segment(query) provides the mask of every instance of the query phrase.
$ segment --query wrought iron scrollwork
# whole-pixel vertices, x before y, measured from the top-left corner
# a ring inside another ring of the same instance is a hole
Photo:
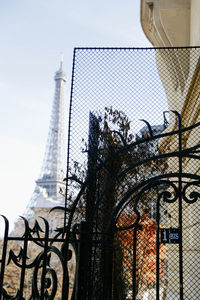
[[[190,192],[189,191],[189,195],[187,195],[187,189],[188,191],[191,187],[196,188],[194,187],[199,188],[200,188],[200,182],[198,181],[194,181],[196,182],[189,182],[184,186],[182,194],[183,194],[183,198],[186,202],[190,204],[194,203],[198,200],[200,199],[200,192],[194,190]]]
[[[52,254],[58,258],[61,272],[62,272],[66,286],[69,284],[69,277],[67,263],[72,257],[72,252],[66,243],[65,239],[59,239],[63,232],[63,229],[58,230],[54,237],[50,238],[49,235],[49,225],[47,220],[43,218],[42,219],[45,225],[45,229],[43,230],[37,220],[31,229],[28,222],[23,216],[23,218],[25,229],[24,233],[21,237],[17,237],[17,240],[23,244],[17,252],[11,248],[8,254],[8,258],[6,259],[7,244],[11,240],[15,241],[15,237],[8,237],[8,228],[9,224],[7,219],[3,216],[5,223],[5,230],[3,252],[1,263],[1,274],[5,274],[5,265],[9,266],[11,263],[21,270],[21,282],[24,278],[26,270],[33,270],[32,283],[32,292],[29,299],[46,299],[54,299],[58,288],[58,279],[57,272],[51,264]],[[15,296],[9,294],[9,293],[1,284],[1,294],[4,299],[24,299],[23,294],[24,285],[21,283],[20,287],[17,291]],[[31,257],[31,260],[27,254],[27,248],[29,241],[41,248],[40,254],[36,252],[35,258]],[[52,244],[56,243],[60,243],[60,249]],[[65,298],[68,293],[67,289],[63,295]],[[3,284],[3,276],[1,276],[1,281]]]
[[[112,131],[119,137],[119,143],[114,152],[104,158],[98,157],[99,153],[91,154],[88,150],[88,157],[97,160],[96,164],[88,175],[84,182],[73,176],[68,176],[66,180],[73,180],[78,184],[77,193],[69,207],[57,206],[50,211],[59,210],[65,214],[67,222],[63,226],[54,229],[54,235],[50,237],[49,223],[45,218],[41,218],[44,225],[44,230],[38,221],[31,227],[26,219],[22,217],[24,224],[24,234],[19,237],[9,237],[8,231],[9,227],[8,220],[3,216],[5,227],[2,251],[0,285],[0,293],[4,299],[25,299],[23,294],[25,273],[29,270],[33,270],[32,291],[29,299],[54,299],[58,291],[59,281],[57,270],[51,262],[54,255],[59,262],[60,270],[62,274],[62,299],[67,299],[69,292],[69,280],[70,274],[68,265],[75,255],[76,261],[76,268],[71,299],[75,299],[75,294],[80,292],[84,287],[92,299],[92,288],[97,283],[92,277],[96,267],[104,299],[110,299],[112,289],[114,272],[113,259],[116,243],[119,251],[117,255],[122,258],[123,247],[115,237],[123,232],[131,232],[133,241],[131,245],[133,251],[131,265],[134,270],[132,295],[136,294],[137,286],[136,273],[137,237],[146,226],[140,222],[147,215],[154,227],[154,232],[156,236],[157,253],[158,257],[156,264],[157,272],[157,282],[159,282],[159,250],[160,244],[159,237],[160,231],[159,227],[161,204],[165,206],[166,212],[168,205],[172,206],[177,203],[179,208],[179,216],[182,212],[182,200],[189,204],[197,202],[200,198],[199,188],[200,184],[199,174],[183,173],[181,167],[182,160],[186,158],[199,159],[199,145],[183,150],[181,144],[176,151],[167,153],[152,153],[147,157],[143,158],[138,155],[136,161],[135,156],[122,168],[113,171],[111,162],[117,163],[123,155],[133,153],[142,145],[150,143],[159,139],[174,135],[178,137],[181,143],[180,135],[199,126],[200,124],[194,125],[187,128],[180,128],[172,132],[155,134],[150,124],[143,120],[147,126],[148,135],[128,144],[121,133],[117,131]],[[175,158],[179,163],[176,172],[166,171],[160,174],[156,171],[149,176],[137,181],[133,178],[132,174],[145,170],[144,166],[158,161],[162,164],[166,159]],[[20,269],[20,286],[15,295],[10,295],[3,285],[6,263],[10,266],[11,262]],[[150,216],[148,202],[144,196],[152,191],[151,195],[156,195],[154,201],[156,213],[156,217]],[[27,248],[31,242],[40,249],[33,259],[29,260]],[[7,245],[10,240],[20,241],[22,245],[18,251],[11,249],[7,255]],[[88,197],[93,200],[88,206],[81,207],[80,203],[83,198],[86,203]],[[129,224],[124,224],[121,217],[130,214]],[[123,184],[128,176],[131,183],[128,187]],[[105,273],[105,279],[99,274],[99,270]],[[86,262],[82,259],[83,252],[87,258]],[[178,229],[182,228],[181,220],[179,220]],[[95,189],[91,188],[95,178]],[[111,197],[113,202],[109,207]],[[110,196],[115,192],[114,198]],[[180,116],[176,114],[180,121]],[[81,210],[81,218],[79,216]]]

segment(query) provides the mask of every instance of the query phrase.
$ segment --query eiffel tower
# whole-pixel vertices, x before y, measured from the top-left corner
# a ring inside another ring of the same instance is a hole
[[[64,198],[63,194],[65,189],[65,184],[63,180],[66,174],[66,126],[64,118],[65,104],[65,92],[66,76],[63,70],[63,59],[61,59],[60,66],[59,70],[55,74],[54,81],[55,79],[55,94],[53,102],[48,136],[46,145],[46,149],[41,170],[39,177],[36,181],[35,189],[30,200],[28,204],[24,215],[30,222],[38,216],[42,216],[48,219],[48,213],[50,209],[58,205],[64,206]],[[51,225],[59,225],[55,223]]]

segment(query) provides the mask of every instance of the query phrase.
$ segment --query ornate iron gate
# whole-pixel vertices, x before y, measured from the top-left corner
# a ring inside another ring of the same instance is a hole
[[[96,133],[96,137],[100,142],[98,151],[95,144],[96,150],[88,148],[89,162],[92,166],[91,173],[89,166],[86,182],[80,183],[82,187],[76,198],[72,210],[74,215],[82,200],[85,206],[85,221],[80,224],[80,273],[78,273],[77,285],[78,299],[146,299],[187,299],[197,299],[198,291],[196,290],[193,298],[188,277],[194,269],[193,261],[194,257],[198,265],[200,259],[196,253],[198,245],[198,224],[194,225],[198,218],[194,212],[193,219],[189,212],[197,210],[199,195],[200,176],[189,172],[183,172],[182,164],[185,159],[199,162],[199,144],[187,149],[183,149],[183,139],[184,135],[196,130],[200,125],[199,123],[187,128],[182,128],[180,115],[174,111],[178,121],[178,127],[176,131],[165,133],[156,133],[156,129],[147,124],[144,133],[144,137],[135,142],[126,143],[125,132],[101,132],[103,137]],[[176,135],[178,147],[176,151],[167,153],[160,153],[157,148],[158,140]],[[169,168],[170,160],[173,160],[173,171]],[[96,126],[95,132],[99,132],[96,120],[92,127]],[[191,267],[188,266],[188,251],[190,256]],[[194,240],[192,244],[191,234]]]
[[[124,299],[145,300],[177,300],[195,300],[200,298],[199,283],[200,240],[199,235],[199,188],[200,184],[199,167],[199,136],[200,122],[184,128],[179,112],[173,111],[175,128],[171,131],[166,118],[167,112],[164,113],[164,125],[151,125],[143,119],[145,126],[134,136],[130,129],[130,121],[125,112],[110,105],[100,112],[91,108],[89,116],[89,134],[82,134],[85,129],[81,128],[81,112],[78,120],[73,118],[70,125],[80,131],[78,142],[80,148],[80,138],[85,139],[81,154],[69,150],[66,201],[64,207],[56,207],[51,211],[52,215],[57,211],[63,211],[64,224],[52,233],[48,221],[42,218],[42,225],[37,222],[32,226],[23,217],[25,231],[21,236],[9,236],[8,231],[8,220],[3,216],[5,227],[1,258],[0,294],[2,299],[26,299],[119,300]],[[88,92],[78,86],[75,97],[88,97]],[[107,88],[107,82],[100,77],[100,85]],[[188,146],[186,139],[192,135],[194,141]],[[169,139],[174,141],[174,147],[167,149]],[[109,63],[104,72],[110,68],[110,49],[107,59]],[[18,280],[17,284],[11,280],[15,273]],[[92,98],[94,82],[90,79]],[[98,64],[93,63],[91,70],[97,68]],[[75,142],[71,141],[69,148],[74,146]],[[122,49],[116,50],[118,60],[118,54]],[[121,92],[127,90],[124,85]],[[82,156],[87,156],[86,163]],[[77,62],[76,68],[81,68]],[[98,49],[102,54],[104,50]],[[80,75],[84,78],[84,72]],[[72,95],[74,86],[72,83]],[[103,97],[108,94],[102,93]],[[11,265],[16,267],[10,269]]]
[[[199,241],[198,230],[198,224],[195,220],[195,211],[198,207],[200,175],[182,171],[182,162],[186,159],[199,161],[199,144],[188,149],[183,149],[183,136],[189,132],[197,130],[200,124],[198,123],[187,128],[181,128],[181,119],[178,113],[174,111],[178,120],[178,127],[176,131],[166,133],[158,132],[147,123],[142,137],[135,142],[127,143],[129,136],[125,136],[125,131],[120,132],[102,131],[97,118],[91,113],[90,120],[90,136],[88,152],[89,156],[86,181],[82,182],[75,175],[69,178],[77,183],[81,188],[68,211],[68,222],[66,227],[57,229],[57,234],[50,238],[48,222],[44,219],[45,229],[44,234],[38,223],[31,229],[24,218],[25,232],[22,237],[8,237],[8,222],[5,217],[5,232],[1,263],[1,291],[2,299],[54,299],[58,291],[58,280],[63,282],[59,298],[68,299],[70,270],[66,263],[71,259],[73,250],[76,255],[76,276],[71,299],[145,299],[145,295],[151,299],[198,299],[191,296],[190,286],[188,280],[188,273],[194,272],[195,265],[188,266],[187,256],[189,251],[191,263],[194,258],[198,266],[199,260],[197,249]],[[15,264],[20,270],[20,284],[16,296],[11,296],[3,287],[6,262]],[[160,153],[157,147],[158,141],[172,135],[177,136],[178,150],[171,153]],[[25,282],[25,274],[29,269],[33,269],[32,286],[30,298],[24,298]],[[43,249],[30,264],[27,254],[30,241]],[[22,242],[21,249],[17,255],[11,249],[7,261],[6,257],[7,243],[12,240]],[[55,263],[51,263],[53,253],[59,258],[59,262],[62,267],[62,275],[58,276],[55,269]],[[174,159],[178,162],[173,172],[166,165],[166,160]],[[191,210],[194,210],[193,219],[189,219]],[[75,223],[82,218],[82,223]],[[70,243],[74,250],[69,249]],[[54,209],[64,209],[58,207]]]

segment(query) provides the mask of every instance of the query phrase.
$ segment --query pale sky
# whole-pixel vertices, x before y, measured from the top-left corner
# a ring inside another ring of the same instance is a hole
[[[64,69],[67,75],[67,95],[66,102],[69,103],[73,47],[151,47],[142,30],[140,23],[140,0],[103,0],[99,1],[91,0],[9,0],[0,2],[0,99],[1,103],[0,118],[0,186],[1,190],[0,213],[6,215],[12,223],[16,217],[22,214],[34,190],[35,182],[39,175],[44,153],[54,92],[54,74],[59,66],[60,51],[64,53]]]

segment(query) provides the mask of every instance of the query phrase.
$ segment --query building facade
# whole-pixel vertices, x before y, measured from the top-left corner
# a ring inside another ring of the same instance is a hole
[[[175,1],[161,0],[141,0],[141,22],[143,30],[145,34],[154,47],[179,47],[200,46],[200,23],[199,19],[200,11],[200,2],[197,0],[179,0]],[[194,124],[200,120],[199,92],[200,84],[200,57],[189,48],[187,49],[179,49],[179,51],[173,51],[165,49],[157,52],[157,68],[167,96],[169,110],[175,110],[179,112],[182,118],[184,127]],[[173,139],[163,140],[163,146],[164,150],[168,145],[168,148],[175,149],[176,143]],[[185,143],[190,146],[194,145],[193,136],[187,135]],[[175,123],[171,117],[169,130],[175,129]],[[186,161],[184,167],[188,171],[190,167],[190,163]],[[165,72],[162,72],[163,65],[166,65]],[[200,131],[198,135],[200,136]]]
[[[190,126],[200,121],[200,101],[199,97],[200,91],[200,55],[197,54],[198,49],[188,48],[191,46],[200,46],[200,1],[196,0],[178,0],[174,1],[164,0],[141,0],[141,22],[143,30],[145,34],[154,47],[185,47],[181,49],[160,49],[157,54],[157,68],[164,87],[168,102],[169,110],[176,110],[180,115],[182,119],[182,127]],[[197,233],[200,229],[199,224],[199,201],[191,205],[183,201],[183,207],[182,212],[184,220],[183,233],[184,238],[183,249],[184,279],[183,283],[184,299],[199,299],[200,295],[199,286],[200,282],[199,278],[200,274],[196,265],[200,258],[200,242]],[[176,294],[179,300],[179,276],[178,272],[179,268],[179,263],[173,246],[169,244],[167,254],[169,259],[168,274],[168,293],[172,296],[168,298],[173,300]],[[190,131],[187,135],[183,134],[184,145],[186,149],[199,144],[200,140],[200,134],[199,129],[195,131]],[[178,147],[177,140],[171,137],[160,141],[160,149],[164,151],[176,151]],[[183,162],[183,173],[187,173],[198,174],[200,167],[199,163],[194,164],[192,159],[185,159]],[[173,130],[177,129],[177,124],[176,119],[171,116],[170,121],[170,125],[167,130]],[[177,166],[174,160],[169,161],[169,167],[173,173]],[[176,216],[172,213],[177,209],[171,205],[172,215]],[[161,69],[165,64],[165,72]]]

